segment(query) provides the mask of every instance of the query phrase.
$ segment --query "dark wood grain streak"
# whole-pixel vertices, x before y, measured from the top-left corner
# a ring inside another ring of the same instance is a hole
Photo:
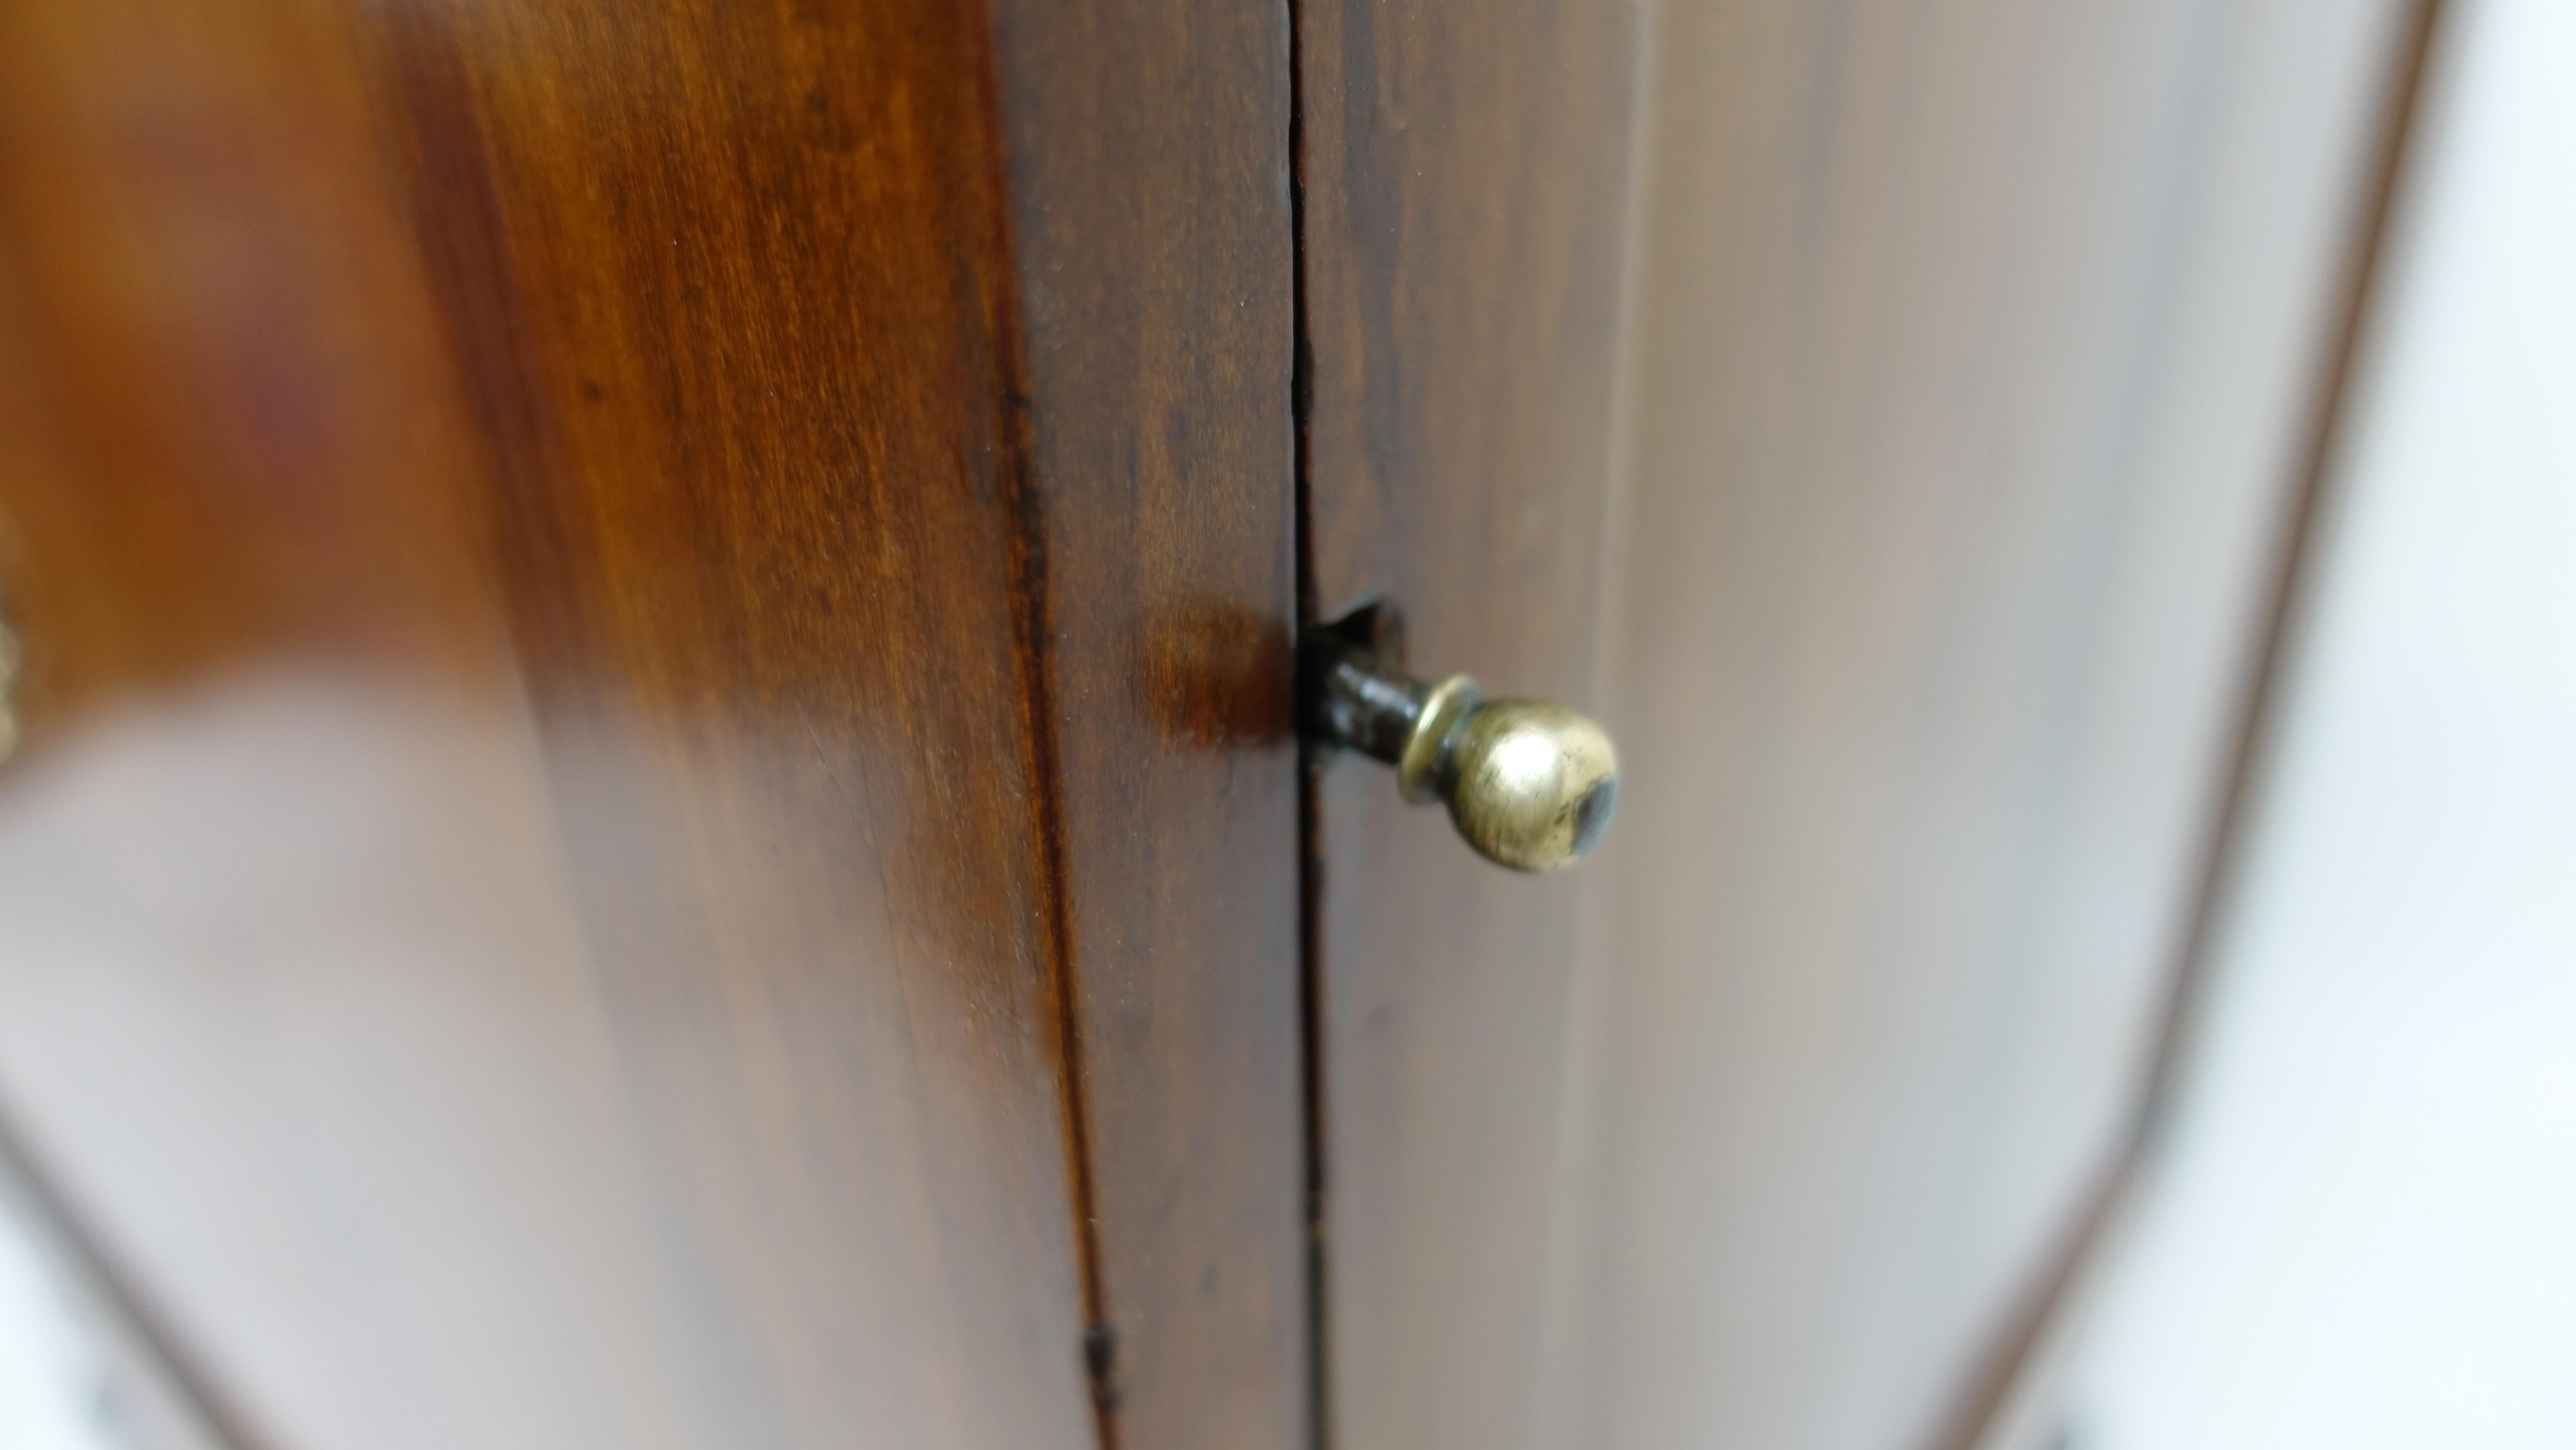
[[[998,320],[1001,477],[1012,527],[1008,541],[1013,652],[1019,675],[1021,716],[1036,785],[1030,796],[1032,837],[1037,846],[1050,974],[1049,1013],[1055,1025],[1061,1090],[1059,1101],[1083,1311],[1083,1351],[1095,1433],[1102,1450],[1116,1450],[1119,1444],[1113,1335],[1106,1312],[1097,1185],[1077,950],[1069,901],[1060,671],[1054,658],[1047,540],[1040,487],[1020,280],[1013,267],[994,265],[988,270],[988,315]],[[1010,167],[996,146],[988,154],[980,174],[1003,259],[1012,257]],[[967,76],[999,133],[1000,57],[989,41]]]
[[[1034,477],[1032,536],[1044,539],[1043,699],[1059,762],[1065,912],[1099,1248],[1102,1367],[1121,1446],[1301,1447],[1306,1436],[1297,949],[1296,766],[1290,719],[1293,562],[1287,32],[1277,6],[1176,6],[1160,0],[1025,1],[1000,6],[996,38]]]
[[[1473,672],[1489,690],[1589,703],[1594,675],[1598,550],[1609,461],[1637,9],[1534,1],[1480,6],[1305,0],[1299,6],[1306,340],[1310,353],[1310,597],[1323,618],[1379,598],[1400,615],[1416,673]],[[1469,853],[1440,812],[1404,807],[1382,768],[1346,760],[1323,773],[1318,807],[1327,1304],[1334,1444],[1342,1450],[1494,1450],[1538,1443],[1549,1347],[1550,1239],[1562,1165],[1555,1152],[1575,942],[1575,881],[1505,874]]]
[[[1284,37],[1272,11],[1189,18],[1145,5],[974,8],[878,0],[757,7],[268,2],[215,12],[123,0],[13,10],[0,136],[1,366],[7,573],[38,664],[28,752],[1,783],[0,1089],[74,1212],[276,1445],[1287,1445],[1303,1438],[1297,1200]]]

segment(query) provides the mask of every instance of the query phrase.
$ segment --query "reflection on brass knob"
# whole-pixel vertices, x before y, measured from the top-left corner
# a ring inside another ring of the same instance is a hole
[[[1485,700],[1474,681],[1463,674],[1427,686],[1332,630],[1310,631],[1301,652],[1301,725],[1308,738],[1357,750],[1396,767],[1399,787],[1409,802],[1445,801],[1460,834],[1483,856],[1507,867],[1534,873],[1559,869],[1593,849],[1611,823],[1619,774],[1614,747],[1596,723],[1568,707],[1543,700]]]

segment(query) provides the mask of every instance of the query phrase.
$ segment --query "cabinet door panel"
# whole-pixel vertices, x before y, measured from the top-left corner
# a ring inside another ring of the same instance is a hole
[[[1288,635],[1291,488],[1285,33],[1263,12],[1189,22],[1161,7],[362,5],[109,3],[15,6],[0,22],[0,567],[29,656],[25,745],[0,780],[0,1104],[28,1157],[243,1441],[281,1445],[1291,1445],[1304,1424]],[[1215,98],[1188,113],[1128,83],[1141,65]]]
[[[1320,782],[1331,1365],[1338,1445],[1901,1447],[1973,1429],[1976,1385],[2127,1148],[2269,615],[2374,150],[2394,96],[2407,4],[1781,4],[1619,7],[1304,5],[1314,604],[1323,616],[1378,591],[1404,615],[1416,673],[1472,670],[1490,690],[1559,695],[1600,715],[1623,751],[1619,821],[1578,880],[1515,881],[1481,866],[1364,764],[1334,764]]]
[[[1639,17],[1628,5],[1525,3],[1478,6],[1322,2],[1300,5],[1303,214],[1311,378],[1309,591],[1326,619],[1373,600],[1392,606],[1417,673],[1473,672],[1490,691],[1589,702],[1595,692],[1598,587]],[[1319,778],[1317,959],[1324,1168],[1326,1379],[1337,1444],[1349,1450],[1537,1444],[1539,1395],[1562,1359],[1547,1240],[1563,1180],[1558,1150],[1579,881],[1510,877],[1466,852],[1440,812],[1407,809],[1382,770],[1352,762]]]

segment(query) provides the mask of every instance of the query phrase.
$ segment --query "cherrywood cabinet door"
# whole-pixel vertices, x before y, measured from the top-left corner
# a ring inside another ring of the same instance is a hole
[[[0,9],[0,570],[24,656],[18,753],[0,776],[0,1102],[13,1144],[244,1447],[1298,1446],[1308,1423],[1298,992],[1288,31],[1274,7],[1086,4],[33,0]]]
[[[1472,672],[1489,691],[1561,697],[1599,715],[1621,750],[1620,818],[1581,873],[1529,882],[1484,868],[1362,764],[1327,768],[1315,796],[1326,1401],[1335,1450],[1915,1449],[1970,1440],[2133,1140],[2259,673],[2425,8],[2398,0],[1634,4],[1304,0],[1298,5],[1308,598],[1322,619],[1373,602],[1398,613],[1414,673]]]

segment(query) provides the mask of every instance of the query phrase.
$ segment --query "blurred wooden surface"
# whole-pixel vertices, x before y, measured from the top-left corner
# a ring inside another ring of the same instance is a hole
[[[1473,672],[1490,692],[1589,702],[1595,669],[1597,564],[1607,462],[1638,14],[1631,6],[1532,2],[1476,7],[1313,0],[1300,6],[1303,214],[1311,380],[1310,485],[1312,598],[1325,619],[1375,597],[1395,606],[1419,673]],[[1575,878],[1519,878],[1471,855],[1440,811],[1405,807],[1381,767],[1350,759],[1320,779],[1319,933],[1325,1187],[1327,1389],[1338,1450],[1499,1450],[1547,1442],[1537,1409],[1557,1319],[1545,1250],[1559,1178],[1564,1029],[1575,949]]]
[[[1912,1447],[1972,1430],[1978,1385],[2124,1139],[2255,654],[2405,1],[1490,6],[834,1],[785,6],[34,0],[0,13],[0,587],[29,644],[26,750],[0,777],[0,1121],[232,1440],[269,1446],[1269,1446]],[[1593,706],[1621,741],[1630,786],[1606,849],[1579,876],[1531,881],[1485,867],[1370,766],[1321,772],[1311,848],[1324,1293],[1310,1340],[1300,1182],[1297,806],[1287,667],[1297,594],[1313,619],[1392,604],[1416,669]],[[1306,559],[1292,556],[1293,360],[1302,330]],[[1301,107],[1291,218],[1290,23]]]
[[[1290,527],[1285,38],[1274,17],[1008,7],[1000,18],[896,1],[769,12],[463,5],[111,3],[22,5],[0,19],[0,570],[30,649],[29,743],[0,789],[0,1100],[24,1146],[242,1437],[274,1445],[1271,1445],[1302,1440],[1292,768],[1285,736]],[[1184,116],[1130,84],[1141,66],[1210,100]]]
[[[1648,103],[1645,226],[1623,371],[1622,468],[1611,495],[1601,701],[1635,786],[1585,883],[1577,1080],[1595,1084],[1566,1174],[1590,1186],[1566,1235],[1588,1297],[1570,1328],[1570,1445],[1934,1446],[1973,1432],[1989,1358],[2009,1339],[2129,1139],[2265,638],[2388,110],[2400,91],[2408,2],[1961,4],[1671,7],[1659,17]]]
[[[1074,962],[1103,1299],[1116,1350],[1108,1375],[1122,1450],[1291,1450],[1309,1443],[1303,1092],[1299,1047],[1298,768],[1291,720],[1295,599],[1288,32],[1276,9],[1149,0],[1016,0],[998,7],[1001,95],[1027,352],[1031,463],[1043,505],[1045,690],[1060,729],[1054,750],[1068,958]]]

